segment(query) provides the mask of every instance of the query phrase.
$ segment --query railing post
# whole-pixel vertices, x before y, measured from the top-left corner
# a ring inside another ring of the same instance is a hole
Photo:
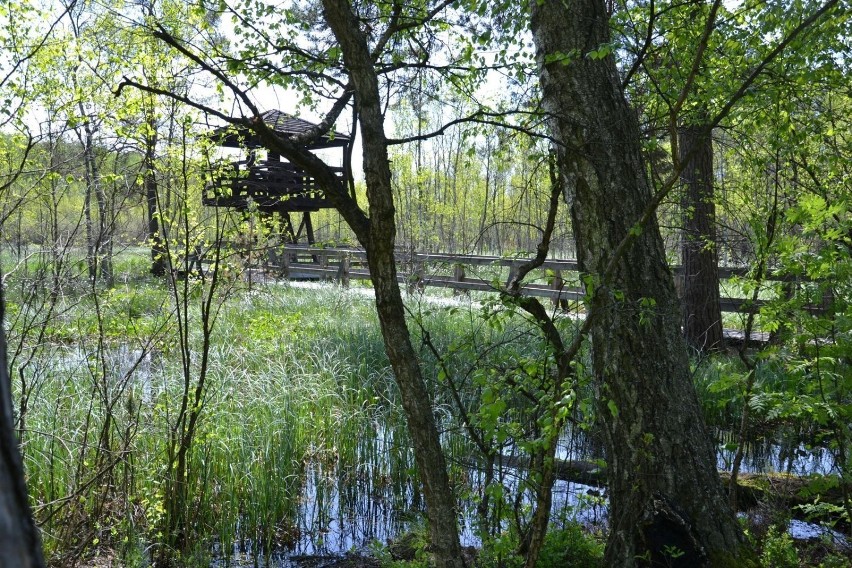
[[[340,285],[345,288],[349,288],[349,283],[350,277],[349,273],[350,267],[350,257],[348,253],[346,253],[341,257],[337,275],[337,280]]]
[[[290,279],[290,272],[291,254],[286,253],[281,256],[281,276],[285,279]]]
[[[453,276],[453,280],[459,283],[464,282],[465,278],[465,269],[464,265],[460,263],[456,263],[454,266]],[[454,295],[467,294],[467,291],[460,288],[454,288]]]
[[[561,298],[560,296],[564,285],[564,281],[562,277],[561,270],[555,268],[551,281],[550,286],[554,293],[552,297],[552,303],[554,308],[559,308],[564,311],[568,311],[568,302],[566,298]]]
[[[329,255],[328,251],[323,251],[319,253],[314,255],[315,260],[319,255],[319,263],[320,267],[323,271],[320,278],[322,282],[331,281],[331,276],[327,272],[329,264]]]

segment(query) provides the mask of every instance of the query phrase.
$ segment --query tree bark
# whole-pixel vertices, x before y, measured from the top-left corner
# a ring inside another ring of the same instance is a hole
[[[33,520],[28,499],[21,456],[14,430],[11,384],[8,368],[7,352],[4,325],[4,299],[0,288],[0,568],[38,568],[44,566],[39,535]]]
[[[718,253],[716,238],[712,140],[707,136],[702,136],[703,125],[689,125],[681,128],[678,135],[680,159],[685,162],[681,178],[684,186],[683,203],[684,214],[681,243],[683,288],[682,292],[684,336],[690,346],[700,351],[705,352],[720,348],[723,340],[719,286]]]
[[[151,246],[151,273],[155,276],[165,276],[167,266],[166,251],[161,230],[158,188],[155,165],[157,138],[157,127],[154,115],[153,100],[151,100],[151,108],[144,109],[146,129],[144,138],[145,150],[143,165],[144,172],[143,183],[146,197],[148,220],[148,236]]]
[[[86,119],[83,126],[83,133],[79,135],[83,146],[83,153],[86,185],[85,208],[86,214],[87,246],[89,273],[90,279],[101,278],[107,287],[113,287],[113,273],[111,253],[111,214],[108,210],[107,197],[102,183],[95,150],[95,131],[90,120]],[[91,196],[94,194],[96,200],[98,221],[97,232],[94,231],[94,224],[91,212]],[[80,114],[86,113],[83,104],[79,103]]]
[[[539,65],[543,100],[558,147],[559,166],[566,183],[566,198],[571,206],[578,258],[591,300],[587,317],[592,317],[591,338],[598,414],[605,437],[610,492],[610,528],[605,557],[606,566],[665,565],[742,565],[749,551],[732,510],[728,507],[715,467],[714,449],[704,426],[689,371],[686,345],[680,333],[681,312],[656,220],[643,227],[635,227],[652,196],[641,155],[638,122],[623,95],[613,56],[595,59],[585,55],[610,41],[607,14],[603,0],[546,1],[531,3],[533,33]],[[618,247],[631,232],[641,231],[604,281],[608,265]],[[677,549],[685,554],[674,559]]]
[[[369,208],[368,232],[359,236],[365,249],[376,296],[376,304],[386,351],[398,384],[414,448],[415,458],[423,486],[430,532],[431,550],[437,567],[460,568],[464,566],[458,533],[454,496],[451,489],[430,398],[422,374],[417,354],[412,345],[405,318],[405,312],[397,277],[394,250],[396,231],[391,175],[377,75],[367,43],[355,16],[346,0],[323,0],[326,19],[341,46],[343,57],[355,91],[363,144],[363,163]]]

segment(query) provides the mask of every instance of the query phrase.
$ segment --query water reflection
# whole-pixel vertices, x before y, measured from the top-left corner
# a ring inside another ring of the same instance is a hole
[[[321,462],[308,464],[305,471],[296,521],[298,529],[291,549],[270,553],[268,560],[248,539],[235,544],[228,559],[231,566],[262,566],[277,567],[304,566],[305,559],[344,554],[349,551],[365,551],[375,542],[383,544],[420,525],[418,518],[422,516],[422,500],[411,477],[394,470],[401,464],[391,464],[389,458],[377,459],[377,451],[365,452],[365,461],[355,465],[338,461],[329,467]],[[552,518],[555,527],[572,521],[602,527],[606,522],[607,508],[605,490],[573,482],[556,481],[553,492]],[[460,536],[463,546],[478,546],[480,542],[475,499],[460,499]],[[506,495],[517,494],[527,473],[524,469],[504,466],[496,468],[494,483],[500,483]],[[481,496],[486,480],[484,473],[474,464],[465,464],[467,469],[463,493]],[[575,438],[566,437],[557,452],[561,458],[581,455],[582,446]],[[385,429],[377,428],[377,438],[372,443],[389,450],[394,442]],[[528,493],[518,506],[525,507],[531,504],[532,493]],[[225,560],[221,556],[216,566],[225,566]]]
[[[347,466],[338,462],[330,467],[312,463],[306,470],[298,513],[298,537],[289,551],[271,554],[268,566],[285,567],[296,566],[306,558],[341,554],[350,551],[364,551],[374,542],[384,543],[417,526],[417,516],[422,514],[422,500],[410,477],[399,478],[399,472],[392,473],[393,466],[375,456],[383,455],[374,448],[366,454],[373,458],[361,464]],[[824,449],[810,449],[802,445],[788,447],[765,440],[748,445],[742,467],[744,472],[780,471],[804,475],[811,473],[830,473],[835,464],[832,455]],[[560,479],[554,485],[552,515],[555,526],[572,521],[603,528],[607,519],[607,497],[604,489]],[[571,434],[562,438],[557,455],[562,460],[590,460],[601,452],[587,437]],[[475,501],[461,500],[460,521],[462,545],[477,546],[479,542]],[[494,483],[502,485],[504,494],[517,494],[527,471],[503,465],[496,468]],[[469,463],[465,482],[471,495],[482,494],[486,478],[477,464]],[[811,538],[826,531],[815,525],[794,520],[789,529],[795,538]],[[240,558],[247,559],[252,547],[244,541],[233,549],[232,565],[240,566]],[[718,455],[719,469],[729,469],[735,450],[721,446]],[[391,443],[384,429],[378,427],[375,445],[388,451]],[[257,559],[252,556],[251,565],[267,566]],[[525,504],[533,497],[530,493]]]
[[[769,473],[776,472],[802,476],[815,474],[826,475],[838,472],[834,454],[825,448],[819,447],[811,447],[799,441],[789,441],[781,442],[768,438],[761,438],[747,442],[744,451],[744,458],[741,465],[741,471],[745,473]],[[717,433],[720,443],[717,453],[717,468],[729,472],[737,450],[734,445],[734,435],[729,432]]]

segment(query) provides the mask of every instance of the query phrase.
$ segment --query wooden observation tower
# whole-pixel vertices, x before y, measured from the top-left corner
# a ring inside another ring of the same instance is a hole
[[[324,190],[311,175],[267,149],[266,160],[257,160],[257,152],[265,148],[250,129],[238,129],[228,127],[218,129],[212,134],[220,147],[245,149],[247,155],[244,159],[228,164],[205,189],[202,199],[204,205],[227,208],[244,212],[256,211],[269,220],[277,213],[279,217],[281,236],[285,242],[296,243],[304,237],[308,244],[314,244],[314,233],[310,213],[332,207],[326,198]],[[302,134],[317,125],[277,110],[271,110],[261,114],[261,119],[278,134],[286,137]],[[331,167],[344,183],[348,175],[345,165],[348,161],[350,137],[339,133],[331,133],[323,136],[305,148],[311,151],[338,148],[342,150],[344,167]],[[292,213],[301,214],[300,224],[294,229]]]

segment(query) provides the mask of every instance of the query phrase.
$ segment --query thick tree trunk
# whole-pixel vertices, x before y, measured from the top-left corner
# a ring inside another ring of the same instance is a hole
[[[21,457],[17,439],[14,433],[11,384],[8,367],[5,333],[3,325],[4,317],[4,307],[2,291],[0,289],[0,568],[34,568],[44,566],[39,535],[32,517],[27,494]]]
[[[679,134],[680,159],[685,162],[681,176],[684,188],[683,201],[684,216],[681,241],[683,280],[682,298],[684,319],[683,323],[684,337],[693,348],[704,352],[717,349],[722,345],[723,337],[720,302],[718,262],[718,255],[716,239],[712,139],[701,134],[704,130],[701,125],[681,127]]]
[[[725,499],[715,466],[714,449],[702,421],[698,402],[690,377],[686,347],[680,332],[681,313],[656,220],[648,224],[621,258],[608,281],[600,281],[615,251],[639,221],[652,196],[641,155],[638,124],[622,93],[613,56],[593,60],[585,55],[609,42],[608,16],[602,0],[547,1],[531,3],[532,27],[539,65],[544,107],[551,115],[551,126],[559,147],[560,170],[566,181],[566,196],[571,206],[580,268],[590,275],[588,291],[593,295],[589,317],[594,317],[591,335],[599,414],[605,436],[611,505],[610,530],[605,559],[606,566],[663,565],[743,565],[738,557],[747,553],[742,532]],[[678,549],[685,554],[674,559]]]
[[[450,486],[430,398],[422,374],[417,354],[412,345],[405,319],[405,312],[397,277],[394,250],[396,231],[391,175],[377,76],[365,37],[360,30],[359,24],[346,0],[323,0],[326,20],[340,43],[345,63],[356,94],[363,144],[363,161],[369,208],[369,227],[366,234],[358,234],[366,251],[369,268],[375,291],[377,308],[386,351],[398,384],[414,448],[415,458],[421,478],[431,537],[431,550],[437,568],[463,568],[455,508],[455,500]]]

